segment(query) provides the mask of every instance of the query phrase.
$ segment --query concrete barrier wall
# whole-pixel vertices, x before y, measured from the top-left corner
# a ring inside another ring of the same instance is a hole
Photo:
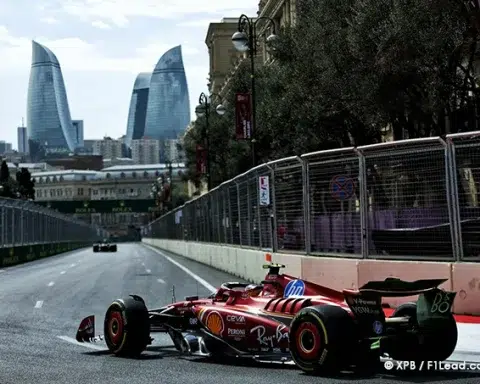
[[[389,276],[393,276],[412,281],[420,279],[437,278],[449,278],[442,288],[458,292],[454,305],[455,314],[480,315],[480,263],[465,263],[369,260],[291,255],[280,253],[276,253],[271,256],[274,262],[286,265],[285,273],[292,275],[339,290],[346,288],[356,288],[372,280],[382,280]],[[143,239],[144,243],[166,250],[211,266],[247,280],[254,282],[260,282],[265,277],[265,271],[261,267],[265,262],[265,251],[254,250],[213,244],[160,239]],[[416,297],[385,299],[389,304],[395,307],[400,303],[410,301]]]
[[[82,242],[68,242],[50,243],[36,244],[12,247],[0,247],[0,267],[8,267],[44,258],[90,246],[91,246],[91,242]]]

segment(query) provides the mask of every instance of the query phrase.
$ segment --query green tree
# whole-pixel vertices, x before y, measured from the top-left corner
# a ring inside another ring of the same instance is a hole
[[[21,197],[25,199],[29,199],[34,200],[35,198],[35,194],[34,183],[32,179],[31,175],[27,168],[21,168],[21,170],[16,172],[16,178],[18,191]]]
[[[3,197],[12,198],[14,197],[14,193],[15,187],[14,183],[10,176],[10,173],[7,162],[3,160],[0,167],[0,196]]]
[[[215,111],[216,105],[212,103],[209,118],[208,134],[210,150],[209,159],[212,188],[241,173],[246,172],[251,166],[251,154],[249,142],[237,141],[235,137],[235,94],[239,92],[250,92],[250,75],[248,61],[243,61],[234,75],[230,80],[230,91],[225,99],[221,101],[226,107],[226,113],[220,117]],[[196,119],[192,127],[186,134],[184,138],[184,147],[187,169],[188,169],[186,177],[199,188],[202,176],[197,173],[196,144],[206,146],[207,129],[205,115]]]
[[[400,138],[405,130],[410,138],[443,134],[445,130],[444,113],[449,113],[468,102],[470,92],[477,93],[474,81],[473,56],[468,55],[473,41],[477,40],[478,32],[470,27],[470,17],[474,9],[468,9],[468,2],[457,0],[406,0],[366,0],[354,2],[348,28],[347,41],[348,50],[354,59],[352,82],[352,102],[350,106],[365,121],[370,121],[378,125],[392,124],[395,138]]]

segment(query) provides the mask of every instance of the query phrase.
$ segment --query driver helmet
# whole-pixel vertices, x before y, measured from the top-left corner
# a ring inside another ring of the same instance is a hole
[[[245,289],[245,293],[250,297],[255,297],[259,296],[263,289],[263,286],[261,285],[253,284],[249,284]]]

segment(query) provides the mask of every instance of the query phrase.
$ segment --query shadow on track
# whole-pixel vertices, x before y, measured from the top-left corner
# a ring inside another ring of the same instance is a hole
[[[392,372],[387,370],[382,367],[373,373],[360,373],[347,371],[332,375],[320,375],[311,377],[320,377],[350,381],[370,380],[373,378],[380,378],[401,383],[410,383],[414,384],[427,383],[444,383],[452,380],[480,378],[480,371],[424,371],[422,372],[405,370]],[[285,370],[298,370],[300,375],[307,376],[311,376],[301,371],[295,366],[278,362],[268,362],[256,361],[249,358],[219,357],[215,358],[192,356],[186,356],[177,351],[171,344],[166,346],[152,346],[148,347],[147,351],[136,359],[141,361],[150,360],[155,360],[167,358],[174,358],[178,360],[184,360],[186,364],[191,363],[240,367],[251,368],[259,368]],[[93,356],[108,356],[117,359],[123,359],[113,355],[107,350],[95,351],[83,352],[82,355]]]

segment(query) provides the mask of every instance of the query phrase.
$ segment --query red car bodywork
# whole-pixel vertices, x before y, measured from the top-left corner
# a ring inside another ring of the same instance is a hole
[[[177,349],[183,352],[205,355],[224,354],[249,356],[270,355],[290,355],[289,347],[294,347],[290,341],[290,325],[297,314],[302,310],[311,307],[327,310],[332,307],[341,307],[347,319],[351,316],[358,324],[358,330],[361,334],[360,341],[384,334],[387,317],[392,315],[392,311],[381,305],[381,296],[409,296],[418,294],[438,286],[447,279],[421,280],[411,283],[389,278],[383,282],[371,282],[361,287],[361,292],[353,290],[339,291],[281,273],[282,265],[270,264],[263,267],[269,270],[261,285],[251,287],[244,283],[225,283],[208,298],[200,298],[196,296],[155,309],[148,310],[146,329],[151,333],[158,332],[169,333]],[[77,342],[97,341],[94,335],[94,315],[83,319],[77,332]],[[410,321],[408,317],[400,315],[393,319],[400,327],[410,327]],[[146,305],[141,297],[132,295],[133,305],[142,307],[143,314],[147,312]],[[108,318],[107,310],[105,325],[122,319],[126,312],[116,313]],[[112,340],[118,332],[106,327],[105,331],[109,333]],[[124,306],[125,301],[117,300],[115,305]],[[399,284],[404,287],[396,288],[391,285]],[[297,343],[297,336],[291,341]],[[191,346],[195,344],[195,352]],[[128,323],[125,317],[124,324]]]
[[[345,300],[345,294],[350,295],[355,294],[355,291],[347,291],[341,292],[306,281],[301,280],[287,274],[268,273],[264,281],[264,287],[258,296],[251,296],[243,288],[227,290],[220,288],[212,298],[188,300],[174,303],[168,306],[168,313],[183,316],[194,316],[200,323],[214,335],[224,340],[227,344],[240,352],[266,352],[273,349],[287,350],[289,325],[295,314],[303,308],[314,305],[335,305],[344,308],[347,312],[352,313]],[[287,285],[302,282],[304,286],[303,291],[299,291],[299,295],[285,297],[285,292]]]

